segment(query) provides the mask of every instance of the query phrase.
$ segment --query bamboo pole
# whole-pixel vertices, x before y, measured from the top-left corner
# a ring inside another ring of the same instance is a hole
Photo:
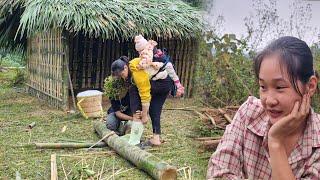
[[[226,119],[230,124],[232,121],[232,119],[225,111],[220,108],[218,108],[218,110]]]
[[[192,45],[193,43],[192,50],[193,54],[190,56],[192,57],[190,63],[191,64],[189,78],[189,85],[187,91],[188,98],[189,96],[190,98],[192,94],[192,90],[194,86],[194,83],[193,78],[194,80],[194,74],[197,61],[198,55],[197,57],[198,53],[198,42],[197,40],[193,40],[193,41]]]
[[[210,119],[211,123],[215,126],[217,125],[213,117],[209,115],[211,114],[204,112],[205,115]]]
[[[56,161],[56,154],[52,154],[51,157],[51,180],[58,180],[57,164]]]
[[[83,47],[83,57],[82,61],[83,59],[82,64],[83,62],[82,77],[81,76],[82,80],[83,78],[81,88],[86,88],[87,86],[87,81],[88,77],[87,76],[88,64],[87,55],[88,41],[86,36],[84,34],[83,40],[84,38]]]
[[[63,100],[53,96],[53,95],[43,92],[40,90],[36,88],[31,85],[25,83],[25,85],[29,87],[30,89],[34,89],[33,90],[38,92],[38,93],[46,95],[50,97],[59,101],[63,101]]]
[[[103,140],[108,144],[108,145],[115,150],[118,154],[131,162],[135,165],[140,169],[143,170],[153,177],[154,179],[165,180],[177,179],[177,171],[176,167],[171,166],[150,153],[142,150],[139,147],[130,145],[124,140],[120,138],[115,134]],[[94,124],[94,128],[101,138],[112,131],[108,130],[103,122],[96,121]]]
[[[186,63],[185,61],[186,66],[184,72],[185,70],[185,96],[188,97],[190,96],[189,92],[190,84],[191,86],[190,81],[190,75],[191,71],[190,70],[192,63],[193,59],[192,58],[192,51],[189,49],[192,49],[192,45],[190,39],[189,42],[188,49],[187,53],[188,53],[186,58],[185,59]]]
[[[103,61],[101,59],[101,51],[102,41],[100,36],[97,40],[98,41],[97,46],[97,70],[98,68],[96,78],[97,79],[96,83],[96,87],[98,88],[102,88],[103,86],[103,80],[104,78],[102,76],[103,65]]]
[[[68,38],[72,38],[72,43],[74,48],[71,48],[69,49],[73,51],[73,56],[71,57],[73,62],[71,65],[72,67],[72,78],[74,85],[72,86],[76,89],[78,88],[78,84],[76,83],[77,81],[77,71],[79,70],[79,66],[77,66],[79,62],[78,56],[79,52],[78,49],[79,35],[76,35],[74,38],[73,34]]]
[[[188,58],[187,56],[189,52],[188,51],[188,42],[187,40],[182,42],[183,46],[182,56],[181,63],[181,78],[180,80],[183,85],[184,86],[186,91],[187,91],[188,85],[187,87],[185,72],[186,74],[186,65]]]
[[[34,143],[35,147],[39,149],[59,149],[70,148],[74,149],[83,148],[88,148],[92,146],[94,147],[92,148],[99,148],[108,146],[103,142],[95,143],[91,143],[85,142],[87,143]]]
[[[61,68],[60,71],[60,79],[61,79],[63,83],[61,83],[61,99],[63,99],[63,103],[62,107],[64,110],[68,109],[69,105],[69,92],[68,90],[70,85],[73,104],[74,109],[76,110],[75,100],[72,82],[71,79],[71,77],[69,69],[69,58],[70,60],[69,51],[69,43],[68,45],[69,34],[66,32],[64,32],[60,31],[59,36],[60,45],[59,50],[60,52],[64,52],[64,55],[59,55],[60,59],[60,64],[59,64]]]

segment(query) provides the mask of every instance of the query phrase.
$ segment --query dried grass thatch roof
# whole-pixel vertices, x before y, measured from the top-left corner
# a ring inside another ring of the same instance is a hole
[[[18,31],[18,38],[23,37],[30,36],[36,32],[49,30],[53,27],[60,27],[71,32],[83,32],[87,35],[94,37],[102,37],[105,39],[129,39],[138,34],[143,34],[147,36],[175,37],[183,39],[192,37],[202,29],[198,10],[179,0],[86,0],[2,0],[0,3],[0,42],[5,39],[12,36],[13,31],[15,35]]]

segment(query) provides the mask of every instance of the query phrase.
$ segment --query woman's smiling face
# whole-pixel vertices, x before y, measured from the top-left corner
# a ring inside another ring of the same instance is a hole
[[[285,66],[280,66],[280,61],[278,55],[275,54],[264,57],[261,64],[259,74],[259,81],[260,89],[259,91],[262,104],[270,118],[272,124],[273,124],[290,113],[291,112],[296,101],[301,102],[302,97],[295,89],[291,83],[286,71]],[[297,80],[297,84],[299,89],[301,93],[304,93],[305,85],[302,84],[300,80]]]

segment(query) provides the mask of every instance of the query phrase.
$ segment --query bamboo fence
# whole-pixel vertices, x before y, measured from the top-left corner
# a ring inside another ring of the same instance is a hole
[[[26,84],[28,88],[28,92],[32,95],[44,100],[49,104],[57,108],[67,109],[67,101],[68,93],[66,89],[67,85],[66,86],[67,81],[65,80],[66,74],[65,70],[65,66],[67,63],[65,47],[64,41],[61,30],[57,29],[53,29],[52,31],[48,32],[44,32],[40,33],[33,37],[28,40],[27,57],[28,55],[27,70],[27,74],[28,78]]]

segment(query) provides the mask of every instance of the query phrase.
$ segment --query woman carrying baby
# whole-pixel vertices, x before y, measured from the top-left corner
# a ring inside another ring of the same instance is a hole
[[[160,66],[166,65],[169,63],[166,64],[162,62],[157,62],[153,64],[152,59],[150,62],[150,52],[143,52],[143,50],[147,49],[151,50],[152,56],[153,59],[153,50],[156,44],[155,45],[153,41],[151,42],[141,38],[137,38],[138,36],[135,39],[136,46],[135,47],[138,52],[140,56],[128,62],[127,59],[121,58],[113,62],[111,67],[112,73],[115,76],[121,77],[130,83],[131,85],[129,89],[130,99],[130,103],[131,111],[134,112],[141,110],[141,121],[145,124],[148,120],[148,114],[150,115],[152,123],[153,133],[153,137],[146,143],[152,145],[161,145],[160,136],[161,132],[160,119],[162,108],[165,101],[171,89],[172,85],[172,80],[169,78],[174,75],[168,75],[166,68],[162,68],[167,72],[162,71],[158,73]],[[175,80],[180,86],[180,91],[178,95],[182,95],[183,87],[180,83],[178,78],[175,74]],[[150,72],[155,70],[151,70],[150,66],[155,66],[158,70],[156,70],[156,74],[151,75]],[[132,121],[140,121],[139,118],[134,116]],[[160,59],[166,57],[162,55]],[[157,80],[149,80],[152,78]],[[142,62],[146,60],[148,62]],[[144,63],[150,63],[148,64],[142,64]],[[146,69],[150,68],[150,71]]]

